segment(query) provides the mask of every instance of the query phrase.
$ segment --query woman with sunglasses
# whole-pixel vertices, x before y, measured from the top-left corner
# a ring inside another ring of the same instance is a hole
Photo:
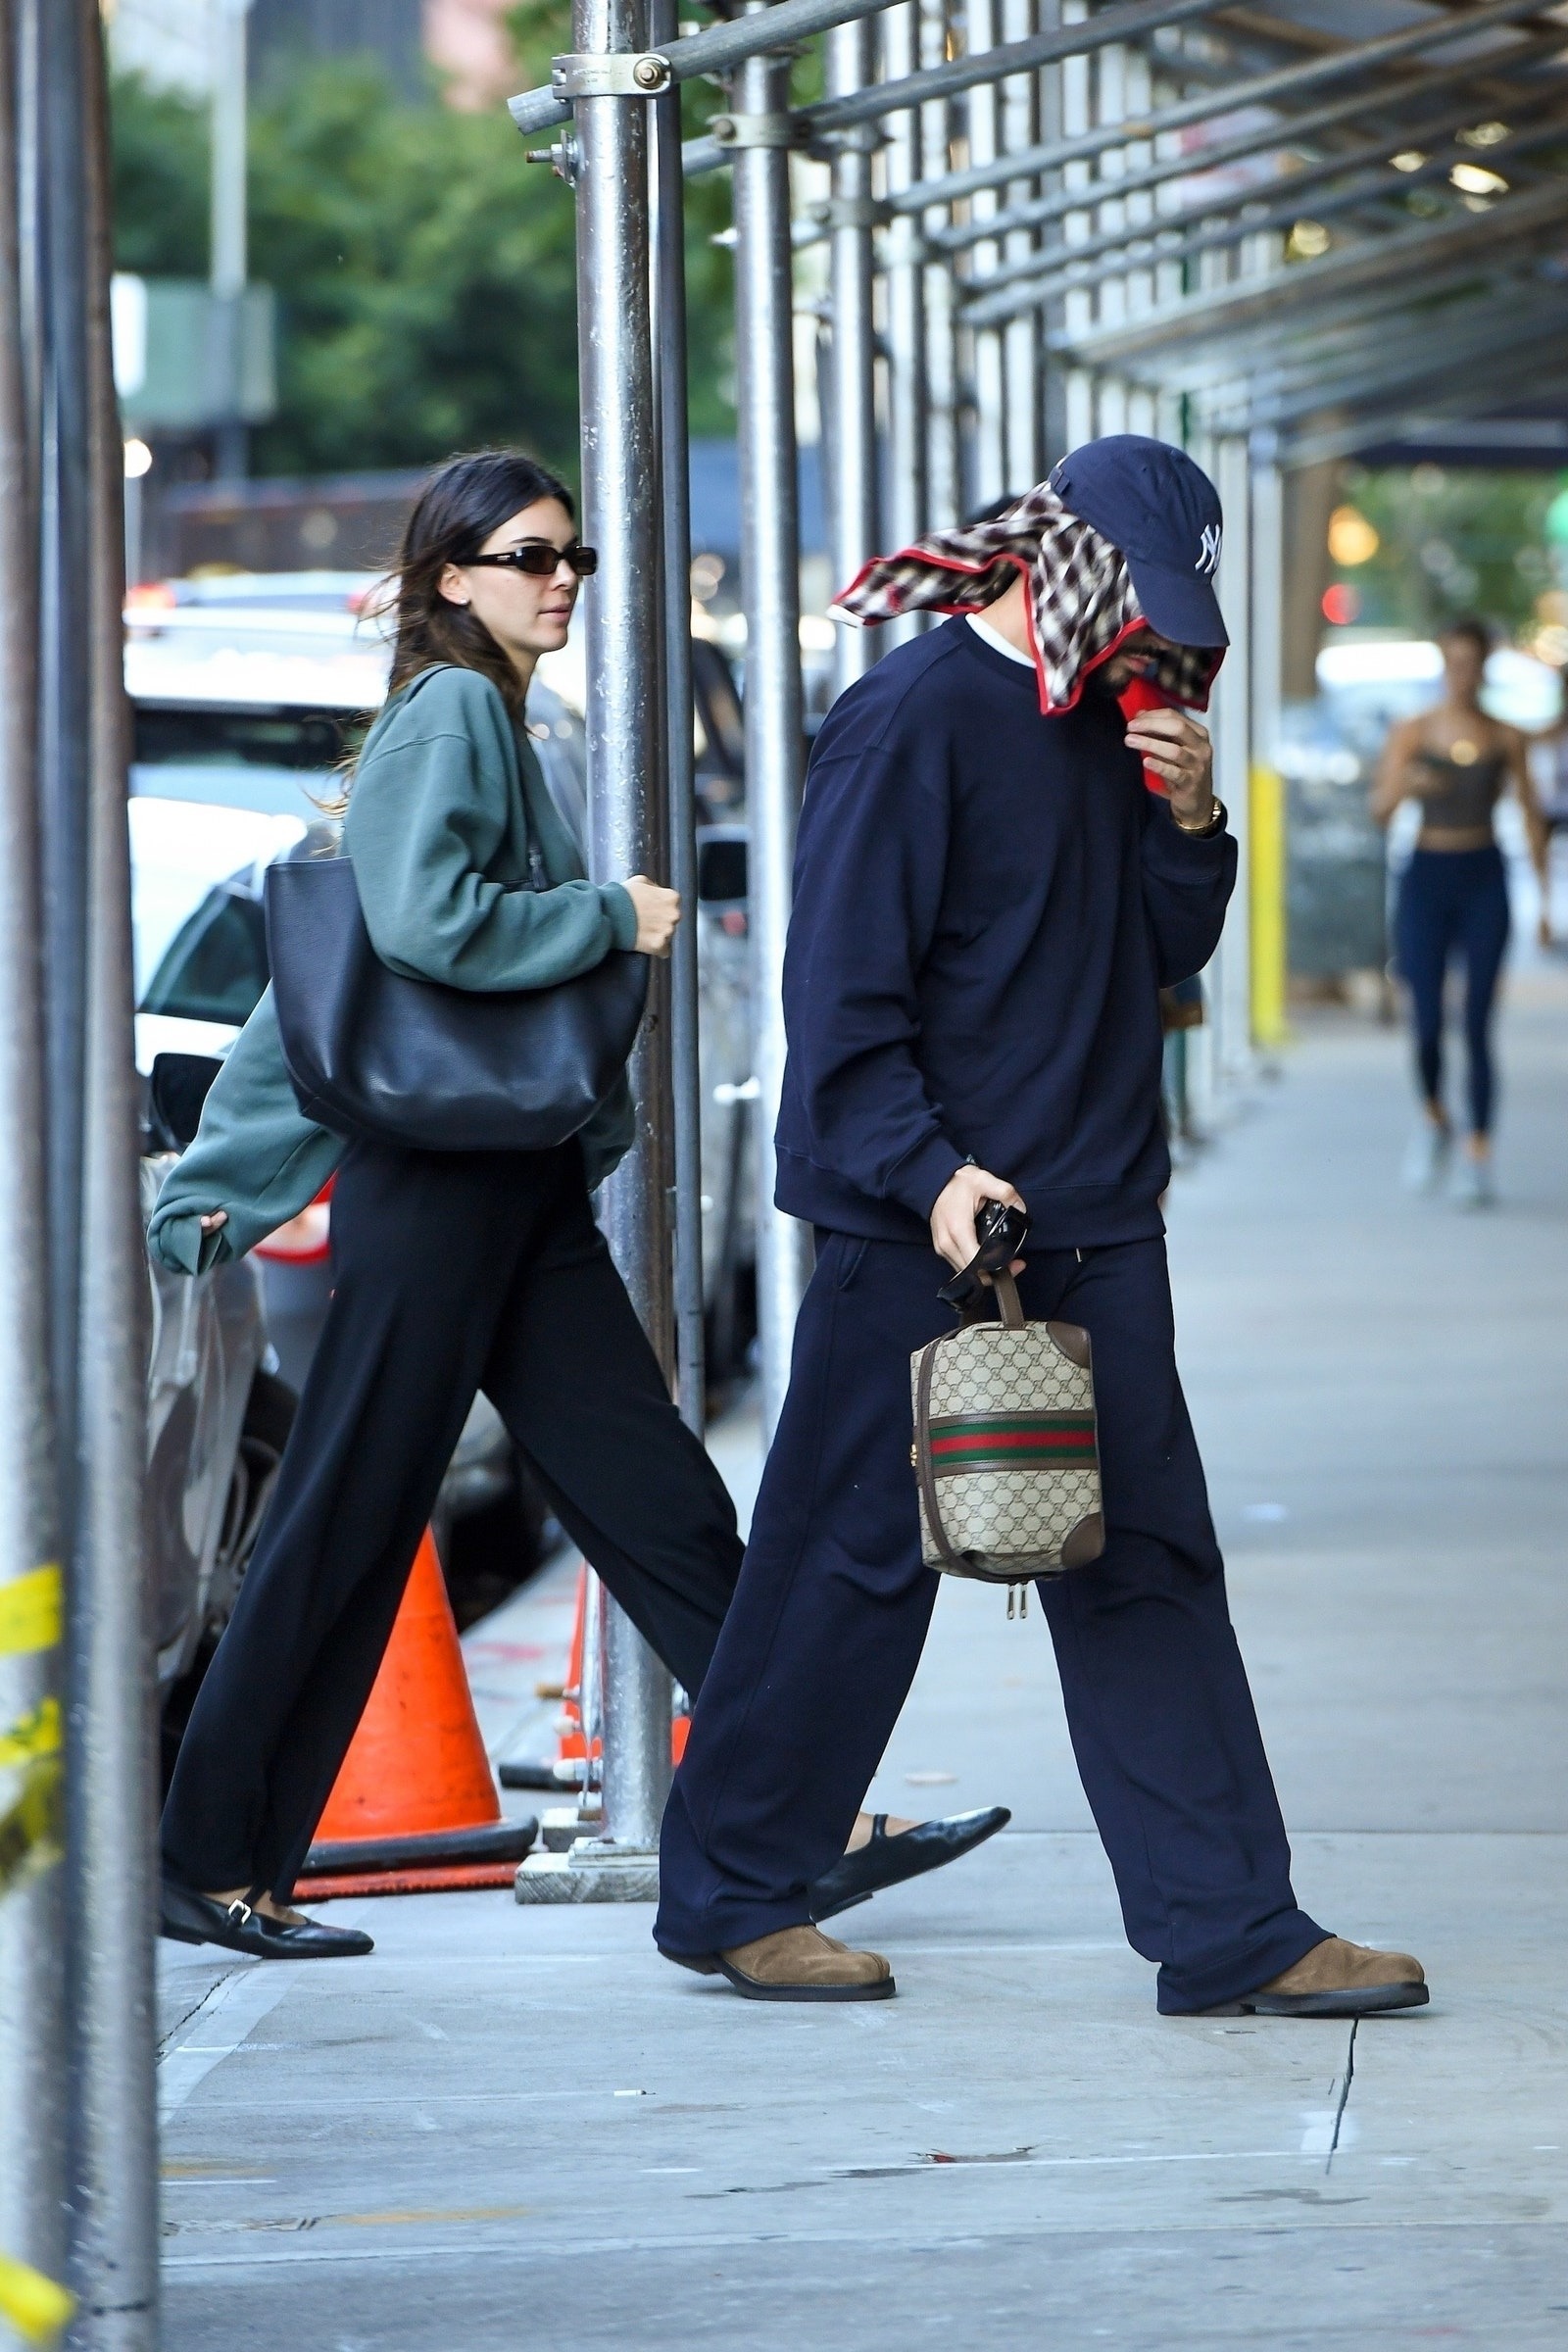
[[[370,1939],[299,1918],[288,1897],[389,1640],[411,1562],[476,1389],[493,1399],[565,1527],[648,1640],[692,1689],[702,1678],[742,1556],[731,1501],[703,1448],[681,1423],[590,1209],[589,1195],[633,1141],[632,1103],[625,1080],[575,1139],[551,1152],[434,1152],[337,1139],[307,1120],[292,1096],[269,990],[215,1082],[197,1139],[164,1188],[149,1237],[163,1262],[193,1272],[248,1248],[312,1198],[334,1166],[332,1299],[254,1558],[185,1732],[163,1819],[164,1933],[279,1957],[368,1951]],[[595,885],[551,799],[522,718],[538,658],[564,645],[580,580],[596,563],[576,537],[569,492],[529,459],[489,452],[445,466],[415,507],[399,561],[390,696],[365,741],[346,799],[343,833],[374,949],[396,970],[478,992],[549,987],[595,967],[612,948],[664,956],[680,912],[676,894],[640,875]]]
[[[570,1537],[687,1691],[700,1689],[739,1574],[741,1550],[731,1499],[703,1447],[681,1422],[591,1212],[589,1195],[631,1146],[634,1114],[625,1080],[576,1138],[550,1152],[430,1152],[337,1139],[302,1114],[288,1077],[269,990],[212,1086],[197,1138],[164,1186],[148,1236],[163,1263],[190,1274],[242,1252],[309,1203],[334,1169],[332,1299],[254,1557],[186,1728],[163,1818],[163,1933],[280,1959],[367,1952],[370,1938],[305,1919],[288,1906],[294,1883],[381,1661],[418,1539],[477,1388],[490,1396]],[[596,560],[576,539],[570,493],[529,459],[486,452],[443,466],[416,505],[400,556],[389,699],[366,739],[345,804],[343,836],[374,950],[394,969],[476,992],[548,987],[593,968],[613,947],[665,956],[680,910],[676,895],[640,875],[599,886],[584,879],[581,852],[551,799],[522,717],[537,660],[564,644],[579,583]],[[966,1852],[1007,1818],[999,1809],[922,1825],[860,1817],[847,1855],[813,1888],[818,1918]]]

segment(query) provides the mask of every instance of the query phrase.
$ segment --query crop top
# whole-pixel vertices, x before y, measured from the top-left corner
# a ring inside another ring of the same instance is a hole
[[[1456,831],[1483,831],[1491,828],[1494,808],[1504,788],[1508,763],[1506,752],[1492,752],[1465,762],[1423,747],[1412,755],[1413,763],[1425,769],[1429,782],[1413,786],[1413,796],[1422,803],[1426,826]]]

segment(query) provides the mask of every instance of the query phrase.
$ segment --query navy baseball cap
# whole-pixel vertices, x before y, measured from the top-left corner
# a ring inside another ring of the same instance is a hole
[[[1089,442],[1058,462],[1048,482],[1070,513],[1111,542],[1124,556],[1144,616],[1161,636],[1186,647],[1223,649],[1230,643],[1212,583],[1222,548],[1222,508],[1213,483],[1184,451],[1147,436],[1124,434]]]

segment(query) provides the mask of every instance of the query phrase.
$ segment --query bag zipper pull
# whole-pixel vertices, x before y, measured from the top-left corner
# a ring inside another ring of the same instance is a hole
[[[1010,1582],[1007,1587],[1007,1600],[1006,1615],[1009,1622],[1013,1620],[1015,1615],[1015,1587]]]

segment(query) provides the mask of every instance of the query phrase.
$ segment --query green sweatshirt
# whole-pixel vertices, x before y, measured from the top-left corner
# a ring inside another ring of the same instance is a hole
[[[366,737],[343,825],[343,853],[352,858],[368,930],[378,956],[396,971],[480,992],[550,987],[595,967],[612,948],[631,949],[636,935],[636,909],[620,884],[596,885],[583,878],[580,853],[552,800],[534,755],[491,681],[464,667],[427,669],[388,702]],[[197,1136],[162,1187],[149,1227],[149,1245],[166,1267],[192,1274],[242,1253],[310,1203],[343,1156],[345,1142],[302,1114],[287,1074],[270,987],[233,1046],[208,1095]],[[580,1133],[591,1189],[629,1150],[635,1127],[625,1079]],[[528,888],[530,831],[551,888]],[[227,1224],[204,1236],[198,1218],[226,1209]]]

